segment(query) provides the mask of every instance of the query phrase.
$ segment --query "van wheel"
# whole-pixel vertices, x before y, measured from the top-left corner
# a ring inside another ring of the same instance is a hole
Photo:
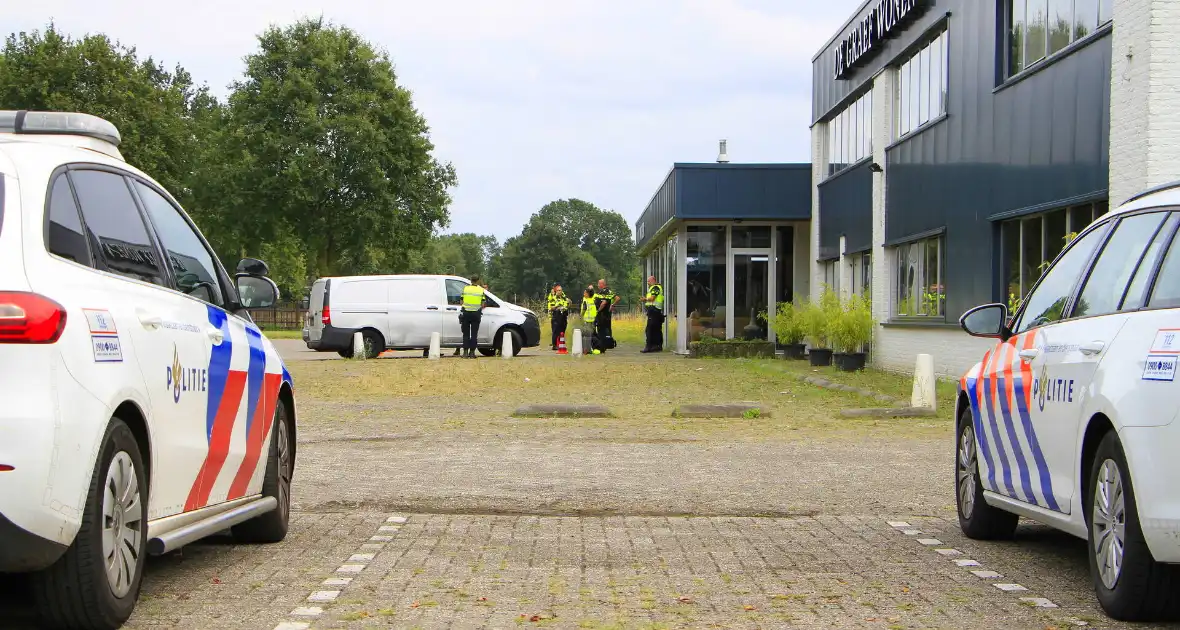
[[[362,330],[362,338],[365,350],[366,358],[371,359],[378,357],[381,353],[385,351],[385,341],[382,335],[376,331],[371,329]]]
[[[487,357],[491,357],[496,355],[498,351],[498,348],[489,348],[481,347],[477,349],[483,356]]]
[[[955,471],[957,512],[961,529],[968,538],[979,540],[989,540],[1008,539],[1014,535],[1019,520],[1018,516],[987,504],[983,496],[984,492],[979,476],[979,471],[976,440],[971,410],[967,407],[960,415],[958,426]]]
[[[507,329],[511,334],[513,346],[513,357],[517,356],[522,352],[523,339],[520,333],[513,329]],[[504,329],[498,331],[493,341],[493,354],[500,354],[502,347]]]
[[[1085,505],[1089,533],[1088,558],[1096,595],[1104,611],[1114,619],[1125,621],[1163,621],[1175,619],[1180,612],[1180,600],[1174,596],[1180,585],[1180,568],[1155,562],[1143,536],[1138,518],[1136,500],[1124,453],[1115,432],[1108,432],[1099,444],[1089,475]]]
[[[54,565],[32,576],[33,597],[39,616],[47,627],[103,630],[118,628],[131,616],[139,593],[146,552],[148,481],[139,447],[132,432],[122,420],[114,418],[107,427],[87,494],[80,530],[67,551]]]
[[[294,463],[294,448],[290,435],[289,415],[284,402],[280,397],[277,403],[262,491],[263,497],[275,497],[279,503],[276,509],[233,527],[231,531],[235,539],[244,543],[274,543],[282,541],[286,537],[289,523],[291,482],[293,477]]]

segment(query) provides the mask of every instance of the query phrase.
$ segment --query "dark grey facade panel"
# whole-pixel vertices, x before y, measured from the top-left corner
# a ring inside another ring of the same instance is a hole
[[[637,248],[642,249],[646,243],[656,236],[658,230],[676,215],[676,183],[677,173],[674,167],[668,174],[635,225],[635,232]]]
[[[737,165],[733,166],[693,165],[677,165],[679,194],[678,217],[685,219],[753,219],[780,220],[809,220],[811,208],[811,165]]]
[[[872,174],[869,161],[865,161],[822,183],[818,188],[820,207],[819,225],[820,249],[818,260],[839,255],[839,238],[844,235],[846,251],[854,252],[869,249],[872,244]]]

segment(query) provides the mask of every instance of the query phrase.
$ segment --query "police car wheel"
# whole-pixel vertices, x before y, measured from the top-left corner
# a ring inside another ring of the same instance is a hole
[[[284,540],[288,531],[290,507],[290,493],[295,461],[295,445],[291,438],[289,414],[284,401],[281,397],[276,406],[273,431],[262,489],[263,496],[276,498],[278,502],[276,509],[231,528],[233,535],[237,541],[245,543],[274,543]]]
[[[957,510],[961,529],[966,536],[973,539],[986,540],[1007,539],[1014,535],[1018,522],[1018,516],[987,504],[983,495],[984,491],[980,480],[976,440],[971,412],[969,408],[960,415],[957,433],[955,467],[956,495]]]
[[[107,427],[87,495],[80,528],[68,550],[54,565],[34,575],[32,581],[34,602],[44,625],[57,628],[112,629],[120,627],[130,616],[138,597],[146,553],[148,480],[138,444],[132,432],[122,420],[114,417]]]
[[[1174,620],[1180,613],[1180,600],[1174,596],[1180,588],[1180,568],[1155,562],[1144,538],[1138,520],[1135,494],[1127,468],[1126,459],[1115,432],[1110,432],[1100,441],[1089,475],[1085,505],[1089,535],[1088,558],[1097,597],[1105,612],[1113,618],[1124,621],[1155,621]]]

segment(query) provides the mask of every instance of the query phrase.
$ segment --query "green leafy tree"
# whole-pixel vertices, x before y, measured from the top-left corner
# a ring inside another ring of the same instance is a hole
[[[193,173],[202,163],[209,126],[217,124],[221,107],[204,86],[195,86],[189,73],[178,66],[171,72],[151,58],[140,60],[135,49],[127,47],[100,34],[90,34],[76,40],[64,34],[51,23],[44,30],[9,34],[0,53],[0,109],[17,109],[84,112],[112,121],[122,135],[121,151],[127,161],[155,178],[187,208],[192,200]]]
[[[270,28],[259,37],[259,51],[247,57],[245,78],[234,85],[229,101],[225,132],[218,141],[230,167],[218,180],[231,191],[222,210],[237,224],[243,246],[250,248],[289,234],[305,246],[308,276],[393,271],[428,243],[435,229],[448,224],[449,188],[457,184],[453,166],[435,160],[426,121],[413,105],[410,91],[399,85],[390,59],[349,29],[317,20],[304,20],[286,28]]]
[[[514,296],[519,300],[536,300],[544,297],[556,281],[566,284],[568,294],[579,295],[577,288],[608,275],[602,265],[589,253],[573,246],[567,237],[557,226],[541,223],[528,225],[520,235],[507,240],[500,255],[495,259],[491,275],[495,291],[502,296]]]

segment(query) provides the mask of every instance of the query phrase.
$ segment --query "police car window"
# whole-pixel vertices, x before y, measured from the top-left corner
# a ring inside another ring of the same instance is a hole
[[[1075,306],[1071,315],[1078,317],[1102,315],[1117,312],[1123,295],[1142,255],[1160,227],[1167,213],[1156,212],[1128,217],[1120,221],[1098,257]]]
[[[1150,308],[1172,308],[1180,306],[1180,242],[1180,238],[1173,238],[1161,267],[1155,280],[1148,306]]]
[[[446,281],[447,301],[449,305],[460,305],[462,300],[462,292],[464,287],[467,286],[464,282],[458,280],[448,279]]]
[[[1180,216],[1175,213],[1171,213],[1168,220],[1157,233],[1151,244],[1142,259],[1127,292],[1120,310],[1135,310],[1143,307],[1146,299],[1145,291],[1153,271],[1163,248],[1180,220]]]
[[[178,290],[182,292],[219,306],[225,302],[213,258],[193,229],[177,209],[167,199],[150,187],[136,181],[135,185],[160,239],[167,256]]]
[[[123,176],[105,171],[79,170],[69,173],[81,206],[82,215],[91,243],[96,246],[97,254],[107,270],[117,274],[167,287],[148,233]]]
[[[1020,333],[1033,328],[1061,320],[1068,301],[1079,278],[1091,256],[1106,233],[1108,226],[1103,226],[1089,232],[1075,240],[1056,263],[1046,272],[1039,283],[1026,300],[1024,310],[1014,332]]]
[[[49,225],[47,237],[47,248],[54,255],[88,266],[93,265],[87,244],[78,209],[67,177],[63,174],[56,176],[50,193],[49,206]]]

